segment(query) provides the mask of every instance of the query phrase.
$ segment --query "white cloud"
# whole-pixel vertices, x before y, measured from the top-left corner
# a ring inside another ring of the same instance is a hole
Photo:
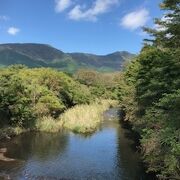
[[[11,35],[15,35],[20,32],[20,29],[19,29],[15,27],[11,27],[6,31]]]
[[[76,5],[69,13],[69,18],[73,20],[80,20],[95,21],[97,20],[97,16],[101,14],[103,14],[110,10],[110,9],[113,5],[117,5],[119,1],[120,0],[96,0],[93,4],[91,8],[87,9],[83,8],[85,7],[81,5]]]
[[[121,20],[121,26],[122,26],[128,29],[133,30],[137,29],[145,25],[146,24],[150,17],[149,15],[149,11],[144,8],[145,9],[137,10],[139,11],[134,11],[130,13],[125,15]]]
[[[71,7],[69,6],[73,3],[72,2],[71,0],[55,0],[55,11],[58,13],[63,11],[69,7]]]
[[[147,37],[149,34],[146,32],[142,30],[141,29],[138,33],[137,31],[137,34],[143,37]]]
[[[0,15],[0,20],[6,21],[9,20],[9,17],[4,15]]]

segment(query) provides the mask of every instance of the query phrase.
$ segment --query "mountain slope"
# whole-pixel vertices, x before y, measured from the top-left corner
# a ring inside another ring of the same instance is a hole
[[[113,54],[103,55],[98,55],[83,53],[65,53],[51,46],[45,44],[41,44],[27,43],[22,44],[16,43],[12,43],[14,44],[0,44],[0,64],[1,66],[5,66],[13,64],[22,64],[26,65],[30,67],[51,67],[70,72],[73,72],[80,68],[90,68],[95,69],[99,71],[116,71],[121,70],[123,64],[126,60],[131,58],[135,56],[134,55],[125,51],[112,53]]]

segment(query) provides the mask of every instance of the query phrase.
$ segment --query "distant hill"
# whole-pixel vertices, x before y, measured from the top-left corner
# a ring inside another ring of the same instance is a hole
[[[123,65],[125,61],[130,59],[135,56],[135,55],[125,51],[116,52],[111,54],[105,55],[99,55],[83,53],[65,53],[49,45],[44,44],[26,43],[15,43],[11,44],[0,44],[0,66],[6,66],[16,64],[23,64],[29,67],[51,67],[70,72],[74,72],[81,68],[85,68],[94,69],[100,71],[104,71],[108,72],[121,70]]]

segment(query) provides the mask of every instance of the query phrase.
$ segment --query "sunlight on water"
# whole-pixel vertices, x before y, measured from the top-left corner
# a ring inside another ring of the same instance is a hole
[[[68,132],[63,131],[55,134],[41,133],[26,133],[15,138],[11,141],[0,145],[7,147],[8,151],[5,156],[17,159],[11,163],[7,162],[0,162],[0,170],[1,176],[22,180],[27,179],[101,179],[107,179],[111,180],[120,179],[134,180],[145,179],[145,174],[140,162],[139,154],[133,150],[134,142],[127,137],[130,132],[122,128],[121,127],[117,119],[118,113],[117,109],[111,109],[104,114],[104,121],[99,131],[91,135],[87,136],[78,135]]]

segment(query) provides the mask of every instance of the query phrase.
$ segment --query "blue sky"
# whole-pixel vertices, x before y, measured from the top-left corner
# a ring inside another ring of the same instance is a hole
[[[142,46],[142,41],[146,36],[141,29],[142,26],[148,26],[153,27],[153,17],[162,17],[162,13],[159,9],[160,0],[0,0],[0,43],[10,43],[17,42],[22,43],[26,42],[43,43],[49,44],[66,52],[84,52],[100,54],[106,54],[117,51],[125,50],[134,53],[138,53]]]

